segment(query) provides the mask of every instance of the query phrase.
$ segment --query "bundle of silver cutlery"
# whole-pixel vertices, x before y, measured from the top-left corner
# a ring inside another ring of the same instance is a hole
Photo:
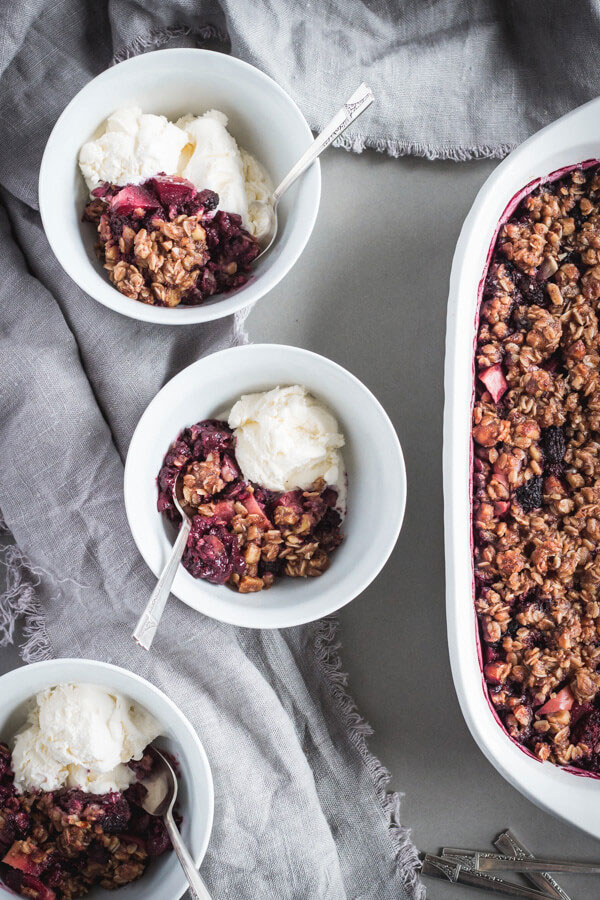
[[[493,844],[499,852],[443,847],[440,855],[422,854],[421,863],[421,875],[446,880],[455,884],[461,884],[505,896],[549,900],[570,900],[569,896],[550,873],[600,874],[600,865],[536,858],[509,829],[499,835]],[[530,886],[506,880],[499,873],[518,873],[528,881]]]

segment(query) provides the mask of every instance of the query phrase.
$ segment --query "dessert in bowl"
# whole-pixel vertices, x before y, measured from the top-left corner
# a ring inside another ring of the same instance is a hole
[[[179,305],[198,305],[212,297],[241,288],[248,282],[253,264],[260,252],[260,241],[269,235],[274,217],[271,179],[258,161],[238,145],[227,129],[228,117],[214,109],[199,116],[185,115],[176,124],[159,115],[145,113],[138,107],[121,108],[109,116],[98,138],[84,143],[79,155],[79,166],[91,194],[83,213],[84,220],[94,225],[98,233],[97,253],[113,285],[126,297],[150,305],[173,308]]]
[[[346,508],[347,484],[340,448],[345,442],[334,416],[299,384],[244,396],[235,402],[226,419],[206,419],[183,430],[169,448],[157,477],[158,488],[157,509],[178,527],[182,522],[173,497],[178,477],[182,482],[180,503],[193,525],[181,562],[191,575],[214,584],[226,584],[243,594],[271,588],[278,576],[313,578],[322,575],[330,565],[330,556],[343,540],[341,527]]]
[[[599,101],[592,101],[540,132],[511,154],[487,180],[464,225],[453,262],[448,316],[444,458],[448,629],[453,676],[465,718],[480,747],[505,778],[540,806],[600,838],[598,819],[597,651],[599,638],[594,585],[594,404],[596,308],[596,218]]]
[[[0,726],[0,884],[19,895],[38,900],[72,900],[81,897],[102,898],[118,888],[121,896],[135,898],[181,897],[188,885],[171,848],[162,820],[147,815],[142,808],[144,786],[137,781],[151,771],[154,759],[146,750],[152,743],[171,755],[179,775],[178,813],[182,818],[182,828],[198,864],[205,850],[212,822],[212,781],[204,752],[191,726],[165,696],[142,679],[116,667],[87,660],[57,660],[17,670],[1,678],[4,706]]]
[[[139,550],[156,575],[161,572],[173,541],[178,520],[170,498],[175,479],[181,471],[184,500],[192,517],[192,533],[173,585],[173,594],[207,615],[246,627],[285,627],[310,621],[334,611],[365,589],[385,563],[397,539],[403,516],[406,489],[402,452],[393,426],[374,396],[348,372],[327,359],[301,349],[275,345],[252,345],[214,353],[184,370],[160,391],[140,420],[130,444],[125,471],[125,501],[130,526]]]
[[[292,99],[267,76],[235,58],[212,51],[179,49],[154,52],[130,59],[102,73],[79,92],[60,117],[48,141],[40,172],[40,210],[48,239],[63,268],[89,294],[111,308],[135,318],[168,324],[188,324],[226,316],[258,299],[283,277],[303,250],[314,225],[320,199],[320,171],[318,161],[278,206],[280,230],[276,245],[256,263],[260,237],[268,231],[272,212],[269,200],[271,188],[286,174],[312,140],[310,129]]]

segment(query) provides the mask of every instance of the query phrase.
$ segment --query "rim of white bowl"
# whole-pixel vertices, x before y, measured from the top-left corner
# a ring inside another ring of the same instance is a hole
[[[303,615],[289,609],[281,609],[282,616],[278,619],[271,609],[267,611],[274,621],[269,623],[247,621],[252,616],[261,618],[263,610],[251,610],[242,606],[235,608],[232,614],[217,614],[213,598],[199,590],[197,603],[192,603],[178,592],[176,578],[171,592],[189,607],[209,617],[235,626],[267,630],[292,627],[309,623],[331,614],[342,608],[355,599],[372,583],[388,561],[400,535],[405,513],[407,493],[406,468],[400,440],[391,419],[381,403],[364,383],[344,367],[321,354],[291,345],[261,343],[244,345],[228,348],[203,357],[185,368],[166,383],[150,402],[138,422],[129,445],[124,472],[124,498],[127,518],[132,535],[142,558],[157,578],[162,568],[149,562],[144,551],[144,540],[136,510],[135,497],[128,487],[133,460],[138,454],[137,445],[142,439],[142,431],[154,417],[154,411],[164,391],[173,389],[186,378],[189,370],[206,363],[208,359],[215,361],[227,355],[274,351],[290,352],[323,362],[347,378],[368,398],[380,415],[398,455],[398,479],[400,499],[399,514],[395,520],[395,524],[381,544],[382,551],[377,566],[357,582],[346,598],[333,600],[327,604],[315,615]]]
[[[47,198],[45,185],[49,183],[52,175],[49,159],[49,150],[56,139],[56,133],[73,106],[81,100],[83,95],[99,82],[111,80],[114,71],[132,68],[147,63],[148,59],[154,56],[201,54],[213,57],[225,58],[242,72],[251,70],[263,81],[293,107],[305,129],[309,142],[315,139],[302,112],[291,96],[271,77],[256,67],[236,57],[216,51],[200,48],[170,48],[142,54],[123,61],[106,69],[81,88],[69,102],[58,118],[47,140],[41,162],[38,183],[39,210],[45,234],[53,253],[63,269],[81,290],[97,302],[129,318],[164,325],[184,325],[197,324],[223,318],[257,302],[274,288],[292,269],[302,254],[312,234],[320,206],[321,192],[321,166],[318,157],[307,172],[314,169],[317,181],[315,200],[305,220],[308,226],[296,246],[289,260],[280,273],[265,272],[260,277],[261,286],[259,295],[248,301],[243,289],[221,300],[210,304],[171,309],[152,306],[125,297],[107,281],[111,291],[97,297],[81,285],[77,275],[76,267],[72,265],[68,251],[53,234],[46,210],[52,205]]]
[[[111,672],[116,672],[150,689],[152,693],[157,694],[161,699],[173,712],[189,734],[201,759],[207,784],[208,792],[207,829],[200,848],[193,856],[196,867],[200,867],[206,853],[212,833],[214,821],[214,783],[210,763],[202,742],[196,731],[180,708],[159,688],[143,677],[128,669],[114,664],[88,658],[67,657],[45,660],[18,667],[0,676],[0,686],[4,687],[12,681],[18,682],[25,667],[26,671],[60,668],[70,665],[76,665],[84,669],[89,665]],[[189,785],[191,798],[193,798],[192,786]],[[182,890],[181,897],[187,889],[187,884]],[[93,680],[85,683],[93,684]]]

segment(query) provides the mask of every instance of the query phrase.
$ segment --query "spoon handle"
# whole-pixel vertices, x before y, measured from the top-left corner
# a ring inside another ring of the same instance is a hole
[[[347,129],[370,105],[375,99],[371,90],[364,82],[317,137],[298,161],[278,186],[273,193],[273,202],[275,206],[285,192],[328,145]]]
[[[174,849],[188,881],[193,900],[211,900],[210,895],[195,865],[193,860],[186,847],[170,811],[164,817],[165,824]]]
[[[164,610],[174,578],[180,563],[187,541],[191,527],[190,519],[183,519],[176,541],[173,546],[167,563],[152,593],[145,609],[139,619],[132,636],[140,646],[147,650],[150,649]]]

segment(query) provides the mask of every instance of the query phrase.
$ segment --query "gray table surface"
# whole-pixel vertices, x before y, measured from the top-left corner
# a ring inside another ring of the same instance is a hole
[[[368,590],[340,613],[344,666],[350,675],[350,687],[361,711],[376,731],[369,745],[392,772],[392,787],[404,792],[402,820],[411,825],[418,848],[436,851],[442,844],[485,848],[498,832],[510,825],[535,853],[593,860],[600,858],[599,843],[539,810],[504,781],[482,755],[462,720],[451,677],[446,643],[441,469],[444,347],[447,286],[453,250],[463,220],[480,185],[494,168],[494,162],[446,163],[408,159],[396,160],[371,152],[358,156],[330,149],[323,159],[323,197],[317,225],[304,255],[284,281],[254,309],[247,320],[251,340],[300,345],[334,359],[362,379],[384,405],[398,430],[407,465],[408,501],[402,533],[389,563]],[[493,895],[427,879],[429,900],[459,900]],[[600,894],[600,877],[562,879],[574,900],[597,900]],[[0,649],[0,672],[19,664],[15,652]]]

